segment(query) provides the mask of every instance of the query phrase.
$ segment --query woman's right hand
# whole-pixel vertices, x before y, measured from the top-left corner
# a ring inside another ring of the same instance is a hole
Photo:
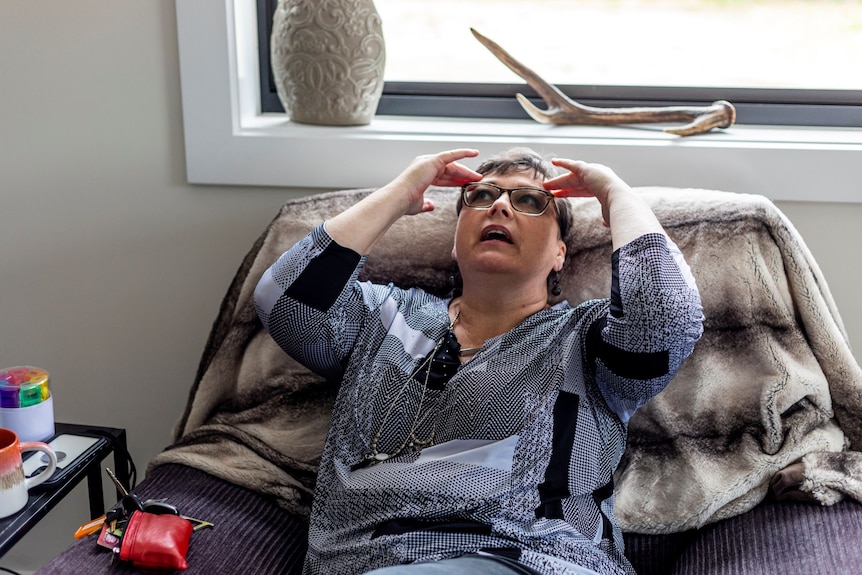
[[[326,222],[326,230],[337,243],[361,254],[367,254],[395,221],[405,215],[412,215],[433,210],[434,204],[423,196],[430,185],[455,186],[482,179],[480,174],[458,163],[462,159],[477,156],[479,151],[471,149],[455,149],[434,154],[418,156],[392,181]]]
[[[460,186],[466,183],[481,180],[482,175],[459,163],[461,159],[478,156],[479,151],[474,149],[455,149],[432,154],[418,156],[385,188],[389,189],[389,193],[395,195],[401,195],[405,201],[404,215],[412,215],[433,210],[434,206],[432,202],[424,198],[425,192],[429,186]]]

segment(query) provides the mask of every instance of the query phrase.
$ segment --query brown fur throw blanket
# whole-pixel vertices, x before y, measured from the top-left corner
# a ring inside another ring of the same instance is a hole
[[[630,421],[629,446],[617,475],[616,513],[624,530],[646,533],[670,533],[696,527],[750,510],[772,491],[779,497],[808,498],[828,505],[848,495],[862,502],[862,372],[851,354],[841,319],[819,268],[792,224],[764,197],[705,190],[642,188],[641,192],[688,259],[701,291],[706,319],[704,336],[671,384]],[[154,466],[169,462],[186,464],[277,499],[284,508],[308,514],[318,463],[338,382],[326,382],[286,356],[264,332],[253,307],[252,294],[259,277],[276,258],[320,222],[357,201],[367,191],[353,190],[315,195],[288,202],[249,252],[229,289],[211,333],[186,408],[174,431],[175,442],[149,464]],[[362,279],[420,287],[438,294],[446,293],[455,220],[452,189],[431,189],[428,194],[438,207],[431,213],[403,219],[390,230],[367,262]],[[574,209],[573,235],[562,280],[563,295],[572,305],[609,294],[611,249],[609,231],[601,225],[597,201],[571,198]]]

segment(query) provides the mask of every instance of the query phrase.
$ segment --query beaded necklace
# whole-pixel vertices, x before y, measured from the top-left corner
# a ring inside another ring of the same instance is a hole
[[[461,313],[460,307],[454,318],[449,324],[445,335],[438,341],[430,354],[418,365],[393,399],[388,407],[381,423],[372,440],[369,450],[362,461],[351,468],[354,470],[388,460],[408,450],[413,450],[433,445],[436,428],[436,420],[428,437],[420,440],[416,435],[416,431],[422,420],[422,412],[432,372],[431,364],[443,346],[452,335],[453,329],[459,318]],[[411,381],[424,369],[426,370],[423,382],[419,404],[410,427],[410,430],[403,442],[391,453],[380,452],[377,447],[385,427],[400,398],[408,388]]]

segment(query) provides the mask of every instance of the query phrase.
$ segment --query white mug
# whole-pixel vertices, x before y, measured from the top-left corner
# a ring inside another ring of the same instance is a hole
[[[27,491],[47,480],[53,473],[57,465],[57,459],[54,451],[47,443],[37,442],[20,442],[16,433],[11,430],[0,428],[0,518],[4,518],[16,513],[25,507],[29,497]],[[42,472],[31,478],[25,478],[23,467],[22,453],[33,450],[42,451],[48,456],[48,464]]]

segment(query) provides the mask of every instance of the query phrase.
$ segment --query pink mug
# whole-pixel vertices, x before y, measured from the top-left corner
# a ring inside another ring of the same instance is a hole
[[[0,428],[0,519],[17,513],[27,505],[29,490],[47,480],[53,473],[57,465],[57,459],[54,451],[47,443],[37,442],[20,442],[16,433],[8,429]],[[34,450],[45,452],[48,458],[48,463],[44,471],[33,477],[25,478],[23,467],[22,453]]]

